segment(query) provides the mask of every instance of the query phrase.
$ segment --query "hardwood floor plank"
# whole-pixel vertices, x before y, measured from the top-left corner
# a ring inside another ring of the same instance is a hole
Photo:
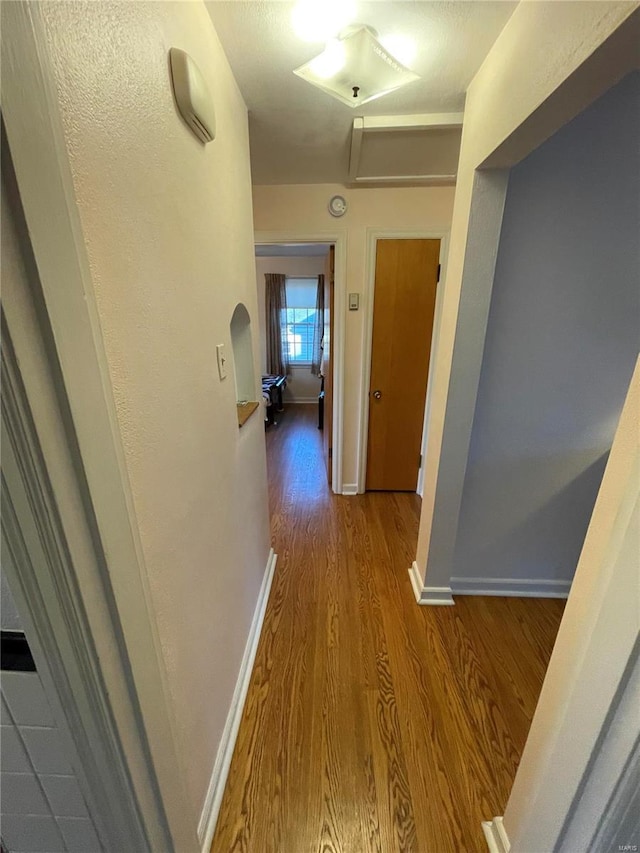
[[[212,846],[215,853],[485,853],[480,822],[504,811],[565,603],[557,600],[456,597],[456,607],[417,607],[406,572],[415,554],[421,499],[408,493],[372,493],[348,498],[331,494],[327,487],[315,406],[289,406],[267,435],[272,543],[279,557],[239,733]]]
[[[449,608],[425,608],[424,634],[408,631],[416,605],[411,590],[405,586],[395,570],[385,580],[385,586],[389,591],[389,605],[385,610],[389,634],[394,640],[394,666],[404,675],[396,680],[399,685],[398,702],[406,722],[405,739],[409,744],[411,784],[415,799],[427,804],[427,809],[416,809],[422,850],[459,851],[476,848],[466,843],[455,793],[466,786],[468,797],[472,797],[476,787],[469,784],[470,774],[474,781],[487,775],[486,767],[474,765],[473,734],[464,713],[464,699],[460,695],[445,653],[443,637],[450,633],[454,614]]]

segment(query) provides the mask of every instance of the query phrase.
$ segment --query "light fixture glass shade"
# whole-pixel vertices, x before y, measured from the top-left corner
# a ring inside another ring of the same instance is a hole
[[[421,78],[395,59],[365,26],[337,41],[341,48],[337,50],[335,42],[329,44],[326,51],[294,71],[296,75],[331,95],[351,108],[355,108],[402,87]]]

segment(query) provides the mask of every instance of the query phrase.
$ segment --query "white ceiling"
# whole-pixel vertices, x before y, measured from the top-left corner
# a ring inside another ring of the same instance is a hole
[[[436,2],[429,0],[376,0],[358,3],[357,21],[373,26],[381,36],[393,33],[412,36],[418,44],[418,55],[410,67],[423,78],[354,111],[293,74],[293,70],[323,51],[324,43],[306,44],[295,35],[291,26],[291,12],[295,3],[284,0],[210,0],[206,4],[249,110],[253,182],[258,184],[347,182],[353,116],[456,112],[463,111],[465,90],[517,4],[508,0],[483,0]]]

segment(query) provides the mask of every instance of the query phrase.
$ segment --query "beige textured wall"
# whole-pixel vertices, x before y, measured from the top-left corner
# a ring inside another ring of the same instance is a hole
[[[218,380],[214,345],[224,343],[231,356],[229,321],[239,300],[247,306],[257,333],[257,318],[246,110],[203,3],[79,3],[43,4],[77,202],[89,258],[128,471],[176,718],[187,791],[196,815],[200,813],[234,688],[269,551],[263,421],[257,416],[238,432],[233,378]],[[212,89],[217,113],[217,139],[205,148],[191,135],[177,114],[171,93],[167,54],[170,45],[191,53]],[[259,374],[257,337],[254,333],[255,374]]]
[[[346,291],[364,293],[367,285],[367,229],[415,232],[448,232],[451,223],[454,187],[419,188],[345,189],[342,185],[307,185],[254,186],[254,225],[256,231],[281,231],[290,235],[316,233],[345,233],[347,240],[347,270]],[[343,450],[343,484],[357,484],[357,468],[360,415],[362,403],[360,396],[360,380],[362,369],[362,339],[364,328],[364,315],[362,309],[356,312],[346,311],[345,330],[344,425]],[[328,200],[337,192],[346,198],[349,208],[342,219],[333,219],[327,211]]]

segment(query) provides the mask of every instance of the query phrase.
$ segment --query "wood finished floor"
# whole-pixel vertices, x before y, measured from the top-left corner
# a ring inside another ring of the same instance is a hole
[[[462,853],[487,853],[480,822],[504,811],[565,603],[557,600],[457,597],[455,607],[419,607],[415,602],[407,571],[415,555],[421,499],[406,493],[372,493],[355,497],[331,496],[326,483],[315,406],[290,406],[267,436],[273,547],[279,556],[258,652],[212,847],[213,853]]]

